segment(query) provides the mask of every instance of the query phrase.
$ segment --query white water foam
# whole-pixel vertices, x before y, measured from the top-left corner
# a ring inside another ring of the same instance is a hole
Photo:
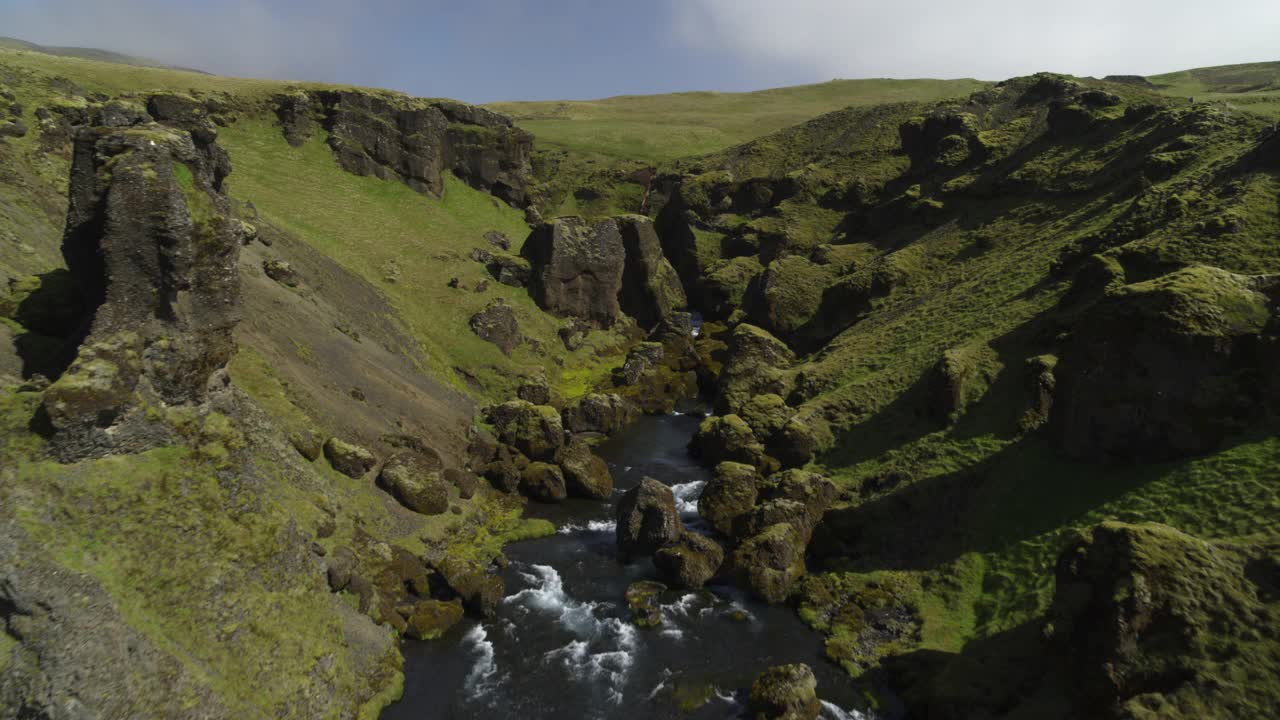
[[[462,643],[464,648],[477,654],[477,658],[464,683],[466,690],[471,699],[478,699],[491,692],[506,679],[499,675],[495,659],[494,645],[488,638],[485,628],[481,625],[475,625],[464,637]]]
[[[556,617],[561,626],[579,638],[566,645],[543,654],[546,661],[560,661],[575,678],[586,681],[607,678],[609,698],[613,703],[622,703],[622,692],[639,643],[638,633],[633,625],[618,618],[597,616],[598,603],[580,601],[568,596],[563,587],[562,578],[552,566],[531,565],[528,572],[520,571],[521,575],[531,586],[504,599],[504,603],[511,603]]]
[[[675,498],[676,507],[681,516],[696,515],[698,511],[697,506],[698,500],[707,482],[700,480],[691,482],[672,485],[671,489]]]
[[[820,715],[821,720],[871,720],[872,716],[855,710],[845,710],[834,704],[827,701],[821,701],[822,711]]]
[[[613,533],[616,529],[616,521],[612,520],[593,520],[583,524],[572,523],[565,525],[558,529],[558,534],[569,535],[579,533]]]

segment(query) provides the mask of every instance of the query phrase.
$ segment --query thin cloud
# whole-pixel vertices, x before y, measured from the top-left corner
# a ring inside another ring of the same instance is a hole
[[[674,7],[674,30],[687,45],[707,51],[729,52],[754,65],[782,64],[806,68],[824,77],[975,77],[994,80],[1048,69],[1082,75],[1151,74],[1199,66],[1280,59],[1280,4],[1272,0],[1078,0],[1068,3],[1039,0],[982,0],[966,3],[925,0],[866,1],[862,0],[684,0]]]

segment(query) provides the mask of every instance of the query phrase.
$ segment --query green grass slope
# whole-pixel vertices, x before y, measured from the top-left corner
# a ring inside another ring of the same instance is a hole
[[[1268,118],[1280,120],[1280,61],[1192,69],[1153,76],[1147,78],[1161,92],[1168,95],[1195,99],[1199,101],[1218,101],[1246,112],[1257,114]]]
[[[157,68],[164,68],[186,70],[185,68],[179,68],[151,59],[95,48],[64,46],[46,46],[11,37],[0,36],[0,48],[29,51],[48,55],[69,57],[101,62]]]
[[[924,101],[963,96],[987,84],[971,79],[945,80],[863,79],[845,80],[743,93],[692,92],[652,95],[624,96],[588,101],[498,102],[488,106],[513,118],[518,124],[534,133],[542,143],[562,149],[655,163],[720,150],[843,107],[905,101]]]

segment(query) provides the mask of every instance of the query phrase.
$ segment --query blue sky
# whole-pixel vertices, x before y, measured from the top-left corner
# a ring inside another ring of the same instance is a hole
[[[1077,74],[1154,73],[1197,66],[1280,59],[1280,1],[1258,0],[972,0],[962,3],[933,0],[650,0],[643,2],[592,0],[367,0],[0,0],[0,33],[41,43],[103,47],[224,74],[338,82],[394,88],[418,95],[453,97],[474,102],[508,99],[581,99],[623,94],[702,90],[737,91],[854,77],[976,77],[993,80],[1046,69]]]

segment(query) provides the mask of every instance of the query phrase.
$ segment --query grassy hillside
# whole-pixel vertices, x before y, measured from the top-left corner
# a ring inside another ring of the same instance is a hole
[[[1257,63],[1199,68],[1152,76],[1147,79],[1162,93],[1173,96],[1193,98],[1199,101],[1218,101],[1241,110],[1280,121],[1280,62]]]
[[[15,38],[0,36],[0,48],[35,52],[48,55],[69,57],[101,62],[157,68],[189,70],[185,68],[179,68],[146,58],[95,48],[63,46],[45,46]]]
[[[624,96],[588,101],[500,102],[488,106],[512,117],[521,126],[535,133],[542,143],[562,149],[655,163],[720,150],[843,107],[906,101],[926,101],[963,96],[986,85],[976,80],[911,80],[869,79],[861,80],[836,80],[824,83],[741,93],[693,92],[638,96]]]

